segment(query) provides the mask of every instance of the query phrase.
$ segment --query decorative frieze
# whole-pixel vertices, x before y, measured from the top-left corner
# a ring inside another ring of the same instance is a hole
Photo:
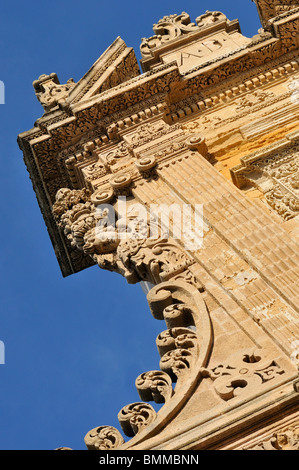
[[[266,203],[280,216],[285,220],[289,220],[299,215],[299,145],[286,140],[280,146],[276,144],[272,151],[267,148],[254,154],[242,159],[243,165],[232,170],[232,174],[235,175],[235,182],[240,185],[251,184],[260,190],[264,195]]]
[[[258,10],[263,26],[265,27],[269,26],[269,22],[279,16],[297,9],[299,5],[297,0],[253,0],[257,6]]]
[[[299,450],[299,424],[297,419],[297,422],[284,426],[266,437],[265,435],[264,439],[257,442],[253,445],[248,444],[241,450],[262,451],[278,451],[276,450],[292,451]]]
[[[240,355],[233,354],[225,363],[220,364],[211,370],[203,370],[204,377],[209,377],[213,380],[213,384],[216,392],[224,401],[229,401],[235,398],[241,398],[249,394],[252,395],[262,389],[264,385],[271,381],[275,381],[275,378],[285,374],[285,370],[272,358],[262,350],[250,351],[249,350]]]

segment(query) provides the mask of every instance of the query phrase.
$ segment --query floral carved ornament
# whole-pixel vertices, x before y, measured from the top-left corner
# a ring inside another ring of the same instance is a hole
[[[133,403],[123,408],[118,415],[119,422],[125,435],[138,441],[144,439],[149,431],[158,433],[164,427],[165,417],[182,407],[191,391],[200,378],[202,368],[207,365],[213,342],[210,318],[196,279],[188,269],[194,262],[175,241],[165,237],[159,226],[154,237],[149,237],[149,220],[138,220],[140,237],[118,237],[124,228],[122,219],[117,220],[115,226],[109,223],[109,205],[105,208],[103,204],[97,207],[98,202],[110,201],[113,193],[103,191],[92,194],[87,190],[77,190],[63,189],[58,191],[53,211],[58,225],[71,244],[93,258],[100,267],[122,274],[130,284],[145,280],[154,285],[148,295],[149,305],[154,318],[165,321],[167,329],[159,334],[156,340],[157,347],[161,357],[159,370],[144,372],[136,380],[136,387],[142,402]],[[90,431],[85,438],[86,448],[94,450],[107,450],[122,448],[126,445],[118,430],[109,426],[101,426]],[[158,413],[146,401],[152,401],[164,405]],[[134,227],[134,213],[126,219],[126,224]]]

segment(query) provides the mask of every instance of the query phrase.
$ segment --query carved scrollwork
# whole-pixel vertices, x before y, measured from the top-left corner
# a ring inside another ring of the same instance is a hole
[[[221,21],[227,20],[227,17],[222,13],[218,11],[207,11],[206,13],[196,18],[196,22],[199,28],[203,28],[214,24]]]
[[[223,400],[228,401],[234,398],[243,396],[247,394],[255,393],[266,383],[285,373],[284,369],[279,366],[276,361],[267,356],[262,350],[252,351],[245,351],[241,356],[237,357],[234,355],[225,362],[210,370],[203,371],[204,376],[211,378],[216,392]]]
[[[86,434],[84,441],[89,451],[90,450],[111,450],[116,449],[121,446],[124,442],[123,438],[119,431],[113,427],[109,426],[102,426],[93,429]]]
[[[200,346],[200,353],[201,359],[204,363],[209,354],[212,343],[212,333],[209,315],[205,304],[198,290],[192,285],[180,280],[175,280],[162,283],[152,288],[147,297],[152,314],[156,318],[162,320],[169,315],[169,322],[173,321],[176,326],[159,335],[157,339],[157,346],[161,355],[170,350],[176,348],[192,348],[195,344]],[[194,329],[185,328],[194,324]]]
[[[194,324],[192,313],[191,309],[187,305],[181,304],[172,304],[164,309],[163,314],[166,324],[169,329],[174,328],[180,326],[189,326]]]
[[[186,372],[190,369],[194,361],[194,356],[190,350],[179,348],[181,349],[177,349],[169,351],[161,358],[160,362],[160,366],[161,370],[169,374],[174,383]]]
[[[99,204],[100,200],[107,202],[113,197],[110,191],[97,192],[90,197],[85,191],[72,191],[67,189],[59,191],[53,209],[58,225],[63,231],[73,246],[87,254],[101,267],[108,270],[118,272],[124,276],[130,284],[142,281],[146,281],[156,284],[167,280],[184,272],[194,262],[180,246],[174,242],[169,240],[157,223],[146,213],[141,217],[133,212],[123,219],[119,218],[116,222],[116,216],[112,206],[101,208]],[[123,192],[131,183],[130,175],[117,176],[112,183],[114,193],[119,190]],[[153,226],[155,234],[152,234]]]
[[[100,189],[94,192],[91,196],[91,202],[96,206],[103,204],[106,204],[111,202],[114,197],[114,192],[112,188],[109,188],[105,189]]]
[[[117,146],[116,150],[114,150],[104,154],[103,157],[104,161],[110,166],[114,165],[121,159],[128,156],[129,152],[128,148],[124,142],[122,142]]]
[[[129,437],[133,437],[156,419],[156,413],[152,406],[148,404],[144,403],[134,403],[124,407],[119,413],[118,416],[119,422],[122,428],[124,433]]]
[[[129,188],[132,182],[132,178],[130,174],[128,173],[122,173],[124,174],[119,174],[111,178],[109,182],[114,191],[115,195],[129,195],[130,193]]]
[[[163,230],[158,226],[154,238],[150,229],[149,216],[137,220],[143,237],[131,236],[123,238],[119,235],[123,232],[123,219],[114,213],[118,219],[115,224],[109,215],[114,206],[97,203],[104,201],[108,202],[113,196],[111,191],[99,191],[92,195],[65,190],[59,193],[53,209],[58,224],[75,247],[88,254],[102,267],[122,274],[129,282],[148,281],[156,286],[149,292],[148,297],[151,310],[155,317],[165,321],[170,330],[160,336],[157,344],[161,354],[160,366],[161,371],[148,372],[139,376],[136,381],[136,386],[141,399],[166,404],[177,409],[184,401],[190,383],[197,383],[200,378],[200,369],[205,366],[212,346],[212,331],[208,312],[192,274],[188,269],[195,262],[181,247],[165,236]],[[161,425],[156,420],[157,415],[153,407],[143,402],[130,404],[121,410],[118,417],[122,429],[127,436],[135,437],[151,423],[155,426]],[[102,449],[117,448],[123,442],[119,434],[109,427],[101,427],[89,433],[86,438],[88,447]],[[176,387],[186,388],[181,397],[176,397],[171,382],[177,382]],[[135,221],[134,209],[126,217],[126,227]],[[182,379],[188,373],[191,377],[187,385]],[[186,327],[193,325],[196,332]],[[127,184],[127,180],[115,184]]]
[[[297,422],[284,428],[274,433],[269,437],[261,442],[250,448],[245,450],[262,451],[266,451],[289,450],[287,451],[299,450],[299,426]]]
[[[96,180],[102,177],[111,171],[102,163],[103,162],[97,161],[82,169],[82,172],[84,176],[84,178],[87,182],[91,182]]]
[[[160,356],[161,356],[160,365],[161,370],[169,374],[173,381],[176,382],[182,375],[182,373],[190,369],[197,356],[199,349],[198,339],[196,333],[187,328],[173,328],[168,330],[167,330],[158,335],[156,342]]]
[[[149,38],[143,38],[140,48],[143,57],[151,56],[151,50],[172,40],[184,34],[195,32],[199,29],[197,25],[191,22],[190,17],[186,12],[181,13],[183,14],[177,15],[177,14],[166,16],[159,20],[157,24],[153,25],[153,30],[155,35]]]
[[[208,152],[208,150],[205,137],[201,134],[197,133],[192,135],[186,140],[185,144],[188,148],[192,150],[196,150],[205,157],[207,156]]]
[[[269,20],[275,17],[290,11],[298,7],[298,2],[295,0],[284,0],[283,2],[280,0],[254,0],[258,8],[262,21],[263,25],[265,26]]]
[[[40,76],[39,79],[34,81],[33,84],[35,91],[36,96],[47,113],[49,111],[59,104],[64,104],[70,92],[74,88],[75,84],[74,79],[69,79],[66,84],[61,85],[57,76],[55,73],[48,75],[45,74]]]
[[[194,348],[197,349],[199,345],[198,344],[198,339],[197,334],[193,331],[187,328],[173,328],[163,332],[159,334],[156,340],[156,344],[160,355],[162,357],[168,352],[172,350],[179,349],[186,349],[190,350]]]
[[[165,403],[170,399],[173,394],[172,381],[169,375],[162,371],[152,371],[141,374],[136,380],[136,387],[138,391],[140,398],[146,402],[153,401],[158,404]]]
[[[136,166],[138,170],[144,178],[148,178],[152,175],[154,167],[155,168],[157,164],[157,162],[155,156],[152,156],[148,157],[144,157],[140,159],[139,159],[135,162],[135,166]]]

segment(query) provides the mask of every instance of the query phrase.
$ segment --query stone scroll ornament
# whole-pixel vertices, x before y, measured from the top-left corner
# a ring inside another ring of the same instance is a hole
[[[249,392],[253,393],[268,383],[272,381],[277,377],[285,374],[285,370],[262,350],[246,350],[237,357],[234,355],[228,358],[225,362],[210,370],[203,370],[202,372],[204,377],[208,377],[212,379],[216,393],[225,401],[229,401],[235,398],[241,397],[245,395]]]
[[[140,48],[141,53],[143,57],[148,57],[152,55],[152,50],[158,47],[166,44],[170,41],[184,35],[200,31],[201,29],[214,23],[226,19],[226,16],[220,12],[213,12],[207,11],[206,14],[200,16],[196,19],[196,23],[191,22],[190,16],[185,12],[183,12],[179,15],[175,14],[166,16],[159,20],[158,23],[153,25],[153,30],[155,35],[149,38],[143,38]]]
[[[33,83],[35,90],[36,96],[46,112],[50,111],[57,106],[61,105],[63,107],[70,92],[76,84],[72,78],[67,81],[67,84],[60,84],[57,74],[53,73],[49,75],[41,75],[37,81],[36,79]]]
[[[148,281],[155,285],[147,296],[150,309],[154,318],[165,322],[167,329],[159,334],[156,342],[160,358],[160,369],[141,373],[135,383],[141,402],[136,402],[126,406],[119,412],[118,419],[123,433],[131,439],[127,444],[117,429],[109,426],[100,426],[87,433],[85,442],[88,449],[101,450],[126,449],[126,446],[141,442],[151,436],[159,433],[165,425],[165,420],[169,421],[180,411],[202,379],[201,370],[207,366],[213,343],[213,337],[210,317],[197,280],[189,269],[194,262],[174,241],[163,236],[163,231],[158,227],[155,238],[150,237],[148,220],[138,220],[140,237],[118,237],[124,228],[122,219],[113,224],[109,217],[109,205],[102,205],[113,200],[113,191],[103,191],[92,194],[87,190],[78,190],[62,189],[57,194],[56,201],[53,207],[53,213],[58,225],[71,245],[91,256],[100,267],[122,274],[129,283]],[[163,405],[157,413],[147,402],[151,401]],[[128,224],[136,222],[133,216],[126,219]]]
[[[265,451],[272,451],[283,450],[292,451],[299,450],[299,426],[295,424],[280,430],[272,435],[270,438],[259,443],[253,447],[248,449],[248,448],[242,450]]]
[[[57,194],[55,203],[53,207],[53,213],[59,227],[72,247],[82,251],[93,259],[101,268],[122,274],[126,279],[128,283],[135,283],[141,281],[147,281],[153,284],[158,284],[184,272],[194,262],[179,245],[167,238],[160,227],[156,226],[155,235],[151,237],[154,221],[140,219],[134,212],[126,218],[125,226],[122,219],[115,221],[111,209],[104,204],[113,197],[113,191],[103,191],[90,195],[87,190],[79,190],[61,189]],[[135,232],[131,237],[130,232]],[[128,234],[122,238],[122,234]],[[119,185],[124,182],[119,181]]]

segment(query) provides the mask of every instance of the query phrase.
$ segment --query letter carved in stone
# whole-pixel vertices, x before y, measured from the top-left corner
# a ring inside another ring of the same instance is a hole
[[[267,356],[261,349],[256,351],[246,351],[239,357],[233,356],[224,363],[219,365],[213,369],[202,372],[206,377],[210,377],[213,381],[214,387],[216,392],[225,402],[237,397],[242,397],[251,394],[257,393],[261,388],[266,383],[285,373],[284,369],[279,366],[276,361]]]
[[[136,387],[141,399],[147,402],[149,401],[153,401],[156,403],[166,403],[170,399],[173,394],[172,383],[170,376],[166,373],[162,371],[152,371],[145,373],[141,374],[136,380]]]

